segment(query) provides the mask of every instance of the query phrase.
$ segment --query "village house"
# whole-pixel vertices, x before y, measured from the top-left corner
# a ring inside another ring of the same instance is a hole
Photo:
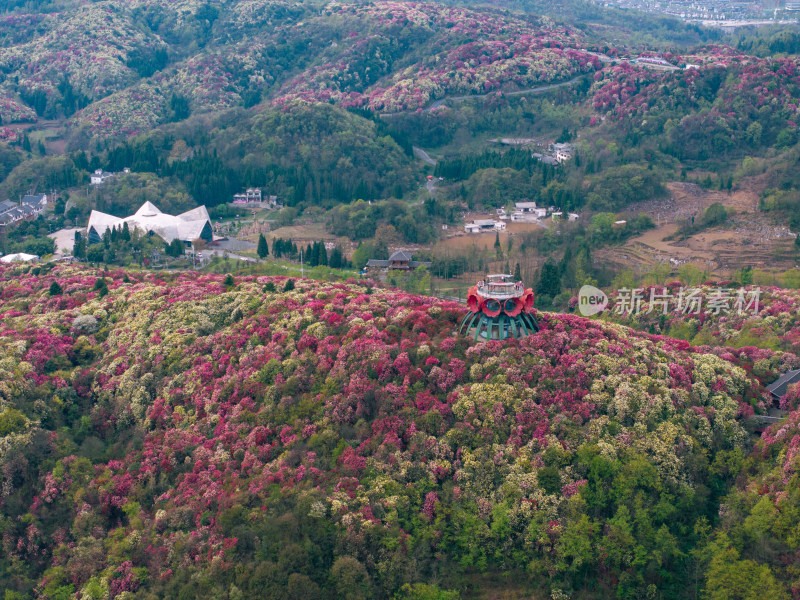
[[[574,154],[574,145],[567,143],[554,143],[550,145],[550,150],[553,154],[555,159],[558,163],[561,163],[572,158]]]
[[[37,195],[27,195],[22,198],[19,204],[9,200],[0,201],[0,227],[6,227],[24,220],[30,220],[43,213],[47,206],[47,194],[39,194]]]
[[[277,208],[277,195],[272,195],[266,196],[262,195],[262,190],[258,188],[248,188],[245,192],[234,194],[232,204],[238,206],[257,209],[262,208]]]
[[[792,370],[782,375],[774,382],[767,387],[767,388],[771,395],[775,404],[779,403],[780,398],[786,394],[790,385],[796,384],[800,383],[800,369]]]
[[[490,231],[504,231],[506,228],[506,222],[489,219],[483,219],[481,220],[475,220],[469,223],[465,224],[465,233],[478,233]]]
[[[235,194],[233,197],[233,204],[243,204],[257,202],[259,203],[262,202],[262,193],[261,189],[257,188],[249,188],[243,193]]]
[[[412,253],[403,250],[399,250],[391,254],[388,260],[374,259],[369,259],[366,265],[367,272],[394,270],[411,270],[422,266],[429,267],[431,263],[422,261],[414,261]]]
[[[543,153],[536,152],[532,154],[532,157],[547,165],[552,166],[557,166],[558,162],[555,157],[543,154]]]
[[[114,173],[105,172],[101,169],[97,169],[90,176],[90,183],[93,185],[99,185],[103,183],[108,179],[114,176]]]
[[[539,207],[537,207],[536,202],[515,202],[515,210],[511,217],[511,221],[522,222],[529,222],[544,218],[547,216],[547,209]]]
[[[46,209],[48,202],[48,198],[46,194],[31,194],[23,196],[21,203],[21,207],[28,206],[37,214],[41,214]]]

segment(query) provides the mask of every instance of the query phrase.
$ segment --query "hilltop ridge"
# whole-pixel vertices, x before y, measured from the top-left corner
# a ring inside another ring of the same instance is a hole
[[[389,598],[439,586],[466,597],[485,597],[494,577],[510,595],[575,593],[598,598],[655,589],[665,597],[684,597],[687,569],[704,585],[728,585],[713,561],[730,547],[713,545],[708,531],[724,534],[719,516],[752,444],[743,419],[765,408],[762,384],[739,365],[760,360],[781,368],[798,364],[795,355],[752,348],[739,350],[734,361],[694,349],[688,343],[575,316],[540,313],[541,332],[518,341],[476,343],[452,334],[464,307],[455,303],[349,283],[325,283],[274,277],[240,277],[132,272],[44,266],[0,268],[0,433],[2,437],[2,535],[6,559],[0,560],[0,580],[23,599],[37,586],[41,597],[200,597]],[[758,584],[781,598],[791,571],[772,564]]]

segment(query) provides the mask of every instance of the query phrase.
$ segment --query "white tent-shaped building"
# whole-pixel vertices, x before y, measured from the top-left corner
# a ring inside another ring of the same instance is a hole
[[[30,262],[35,261],[39,259],[39,255],[33,255],[25,253],[16,253],[4,256],[0,258],[0,262],[4,263],[25,262]]]
[[[194,239],[203,239],[208,242],[212,242],[212,231],[210,218],[205,206],[201,206],[177,216],[170,215],[163,213],[151,202],[145,202],[133,215],[123,218],[92,210],[87,227],[89,243],[99,243],[106,231],[114,228],[121,229],[126,222],[130,230],[137,229],[143,232],[155,234],[162,238],[166,243],[171,243],[175,238],[189,245]]]

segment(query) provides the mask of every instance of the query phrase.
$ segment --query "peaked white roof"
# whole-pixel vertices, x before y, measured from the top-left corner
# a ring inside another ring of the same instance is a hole
[[[142,217],[150,217],[164,214],[155,206],[155,205],[148,201],[147,201],[136,211],[135,216]]]
[[[101,238],[107,230],[115,227],[120,228],[127,222],[129,228],[154,233],[169,243],[176,239],[184,241],[189,241],[199,238],[206,224],[210,224],[210,219],[205,206],[201,206],[176,216],[166,214],[162,212],[151,202],[145,202],[133,215],[126,218],[120,218],[94,210],[91,212],[87,228],[91,231],[92,227]]]
[[[4,256],[0,258],[0,262],[6,263],[19,262],[28,262],[38,260],[40,256],[23,253],[16,253]]]
[[[178,218],[185,221],[202,220],[206,220],[210,221],[210,217],[208,211],[204,205],[178,215]]]

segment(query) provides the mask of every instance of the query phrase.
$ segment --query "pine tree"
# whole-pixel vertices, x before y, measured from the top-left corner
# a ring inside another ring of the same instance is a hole
[[[63,290],[57,281],[53,281],[50,286],[49,289],[49,295],[52,296],[61,295]]]
[[[170,256],[175,257],[179,257],[183,255],[185,247],[183,242],[179,239],[175,238],[170,244],[166,246],[165,252]]]
[[[76,233],[76,240],[74,244],[73,251],[73,256],[78,259],[86,259],[86,239],[81,236],[77,231]]]
[[[540,295],[544,295],[552,298],[556,296],[560,293],[561,289],[560,281],[561,277],[558,266],[549,259],[543,266],[541,271],[539,280],[536,289],[536,293]]]
[[[500,248],[501,250],[501,245],[499,235],[499,231],[496,232],[496,237],[494,245],[495,249],[499,250]]]
[[[514,273],[514,279],[517,281],[522,281],[520,264],[518,263],[517,262]]]
[[[125,241],[126,242],[130,242],[131,238],[129,227],[127,222],[126,221],[123,225],[121,232],[121,239]]]
[[[265,237],[262,232],[259,236],[257,250],[258,257],[262,259],[266,258],[269,254],[268,245]]]
[[[329,263],[330,268],[340,269],[344,266],[343,261],[343,256],[341,251],[339,247],[335,246],[331,252]]]

